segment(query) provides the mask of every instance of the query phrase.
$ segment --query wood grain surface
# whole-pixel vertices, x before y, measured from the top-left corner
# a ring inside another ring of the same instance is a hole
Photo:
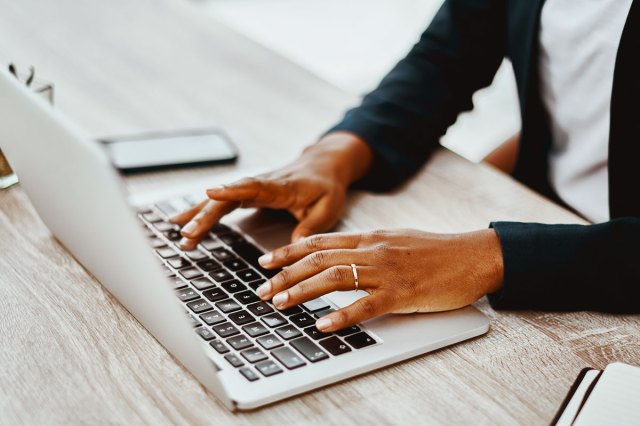
[[[58,244],[40,220],[19,185],[0,194],[0,424],[313,424],[547,424],[579,370],[586,366],[601,368],[613,361],[640,363],[640,317],[583,313],[494,312],[483,299],[476,305],[493,320],[488,335],[249,413],[231,414],[164,350],[155,339]],[[198,4],[179,0],[94,1],[60,0],[53,2],[0,0],[0,64],[34,65],[41,77],[56,84],[56,108],[72,117],[92,138],[141,131],[221,125],[240,147],[241,160],[234,166],[147,175],[129,179],[129,187],[138,192],[193,181],[234,169],[277,166],[295,157],[304,145],[311,142],[356,100],[266,49],[199,13]],[[486,227],[491,220],[513,220],[579,224],[582,220],[487,166],[474,165],[443,149],[410,183],[390,194],[353,193],[341,229],[411,227],[440,232],[456,232]]]

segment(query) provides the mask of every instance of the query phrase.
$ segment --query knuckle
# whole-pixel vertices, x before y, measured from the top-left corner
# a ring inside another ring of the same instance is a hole
[[[292,255],[292,247],[287,245],[274,252],[274,258],[278,259],[285,260],[289,259]]]
[[[294,287],[295,291],[295,296],[300,298],[304,298],[304,296],[308,294],[311,290],[311,286],[309,282],[305,281],[303,281],[299,283]]]
[[[311,266],[315,268],[322,268],[325,263],[326,257],[325,253],[321,252],[316,252],[312,254],[309,257],[308,261]]]
[[[371,300],[369,300],[369,296],[359,300],[358,308],[359,314],[363,317],[370,317],[376,315],[376,304]]]
[[[308,250],[313,251],[319,250],[322,246],[323,238],[325,238],[321,235],[315,235],[305,239],[305,245]]]
[[[282,287],[286,285],[289,281],[290,277],[290,272],[286,269],[284,269],[271,279],[273,283],[276,287]]]
[[[337,266],[333,266],[335,267],[332,267],[327,270],[328,278],[331,282],[336,283],[341,283],[345,281],[345,273],[344,269]]]

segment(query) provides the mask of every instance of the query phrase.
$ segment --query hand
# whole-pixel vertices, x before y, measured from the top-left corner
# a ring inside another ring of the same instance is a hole
[[[335,331],[386,313],[433,312],[451,310],[467,306],[486,294],[497,291],[501,287],[503,278],[503,260],[498,236],[493,229],[469,233],[448,235],[426,233],[414,230],[380,231],[361,234],[325,234],[313,236],[276,250],[261,257],[259,262],[266,268],[286,268],[256,290],[263,300],[271,300],[278,309],[285,309],[334,291],[354,290],[354,277],[351,265],[356,263],[360,287],[370,294],[344,308],[325,316],[317,321],[316,326],[320,331]]]
[[[372,154],[365,142],[350,133],[336,132],[326,136],[316,144],[307,148],[298,160],[282,169],[252,178],[245,179],[230,185],[207,189],[209,199],[171,219],[175,223],[183,227],[181,231],[183,238],[180,243],[183,249],[191,250],[222,217],[239,207],[280,209],[287,210],[294,215],[299,222],[292,235],[292,241],[320,232],[329,230],[338,222],[345,206],[347,191],[350,184],[364,175],[372,162]]]

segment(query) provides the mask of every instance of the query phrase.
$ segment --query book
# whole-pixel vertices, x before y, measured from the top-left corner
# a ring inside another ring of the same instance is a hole
[[[627,425],[640,425],[640,367],[619,363],[611,363],[603,370],[598,370],[591,368],[586,368],[581,371],[553,420],[551,424],[558,426]]]

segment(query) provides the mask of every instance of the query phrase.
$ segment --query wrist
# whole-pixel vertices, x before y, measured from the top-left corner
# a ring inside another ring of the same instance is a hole
[[[478,237],[479,246],[474,249],[479,259],[479,268],[481,272],[480,287],[480,293],[483,295],[494,293],[498,291],[502,288],[504,276],[504,262],[499,237],[494,229],[488,229],[477,232]]]
[[[373,152],[366,142],[358,136],[352,133],[339,131],[327,134],[316,143],[306,148],[302,157],[311,156],[315,162],[324,161],[336,180],[346,187],[350,186],[354,182],[364,177],[370,168],[373,161]]]

